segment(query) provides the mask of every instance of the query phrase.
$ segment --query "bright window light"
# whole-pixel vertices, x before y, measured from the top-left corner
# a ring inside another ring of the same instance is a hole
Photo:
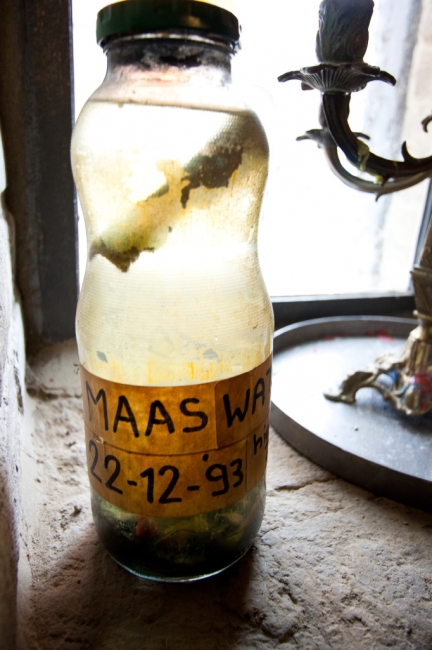
[[[318,91],[302,92],[299,82],[277,83],[277,77],[284,72],[316,63],[315,46],[319,1],[297,2],[285,0],[220,0],[219,4],[237,13],[242,25],[242,49],[233,62],[233,80],[241,86],[249,102],[261,117],[270,143],[270,172],[262,213],[259,244],[261,264],[269,292],[271,296],[400,292],[408,291],[418,233],[426,197],[427,183],[379,200],[344,186],[328,168],[323,154],[313,142],[296,142],[296,137],[319,125],[318,118],[320,99]],[[403,139],[416,141],[412,155],[430,155],[431,138],[421,133],[419,122],[426,114],[412,117],[416,67],[420,65],[416,48],[412,60],[410,83],[403,80],[399,90],[376,83],[353,97],[350,123],[353,130],[365,132],[372,136],[371,149],[382,155],[395,156]],[[96,11],[110,3],[105,0],[73,0],[73,17],[76,115],[104,77],[106,64],[105,56],[95,41]],[[404,11],[408,22],[411,0],[395,0],[399,10],[388,13],[388,3],[376,0],[369,47],[365,60],[386,69],[397,77],[406,73],[405,49],[410,47],[409,39],[401,45],[401,32],[404,28]],[[86,249],[83,219],[80,213],[80,278],[84,272]],[[396,25],[388,26],[393,17]]]

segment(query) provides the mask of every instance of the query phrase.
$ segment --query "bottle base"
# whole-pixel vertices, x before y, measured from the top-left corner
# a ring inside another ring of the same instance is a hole
[[[230,568],[243,558],[249,551],[252,545],[243,551],[238,557],[228,564],[215,570],[200,574],[194,575],[174,577],[154,575],[146,572],[142,573],[124,564],[109,553],[110,556],[115,562],[129,573],[141,579],[149,580],[149,581],[161,583],[191,583],[206,579],[219,574]]]
[[[136,576],[158,582],[191,582],[203,579],[219,573],[236,563],[250,548],[260,527],[264,511],[265,497],[265,480],[264,478],[239,501],[225,508],[200,515],[170,519],[165,519],[133,514],[120,509],[106,501],[92,488],[92,507],[95,526],[100,540],[113,559],[126,570]]]

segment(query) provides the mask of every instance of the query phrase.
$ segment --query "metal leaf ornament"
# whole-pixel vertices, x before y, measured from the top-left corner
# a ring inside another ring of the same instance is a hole
[[[373,0],[323,0],[320,5],[319,12],[319,29],[316,42],[316,52],[318,60],[323,63],[357,63],[362,62],[368,46],[368,29],[373,12],[374,4]]]

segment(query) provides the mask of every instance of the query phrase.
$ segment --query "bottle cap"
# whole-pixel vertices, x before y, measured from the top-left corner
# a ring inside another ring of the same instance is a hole
[[[131,35],[153,32],[173,30],[192,30],[196,32],[201,32],[207,36],[221,37],[230,40],[234,45],[238,44],[240,33],[238,19],[230,12],[220,7],[194,0],[125,0],[107,6],[98,12],[96,33],[98,45],[103,45],[107,39],[114,36]]]

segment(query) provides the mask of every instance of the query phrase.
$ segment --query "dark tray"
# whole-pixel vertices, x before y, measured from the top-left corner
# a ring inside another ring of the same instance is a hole
[[[411,418],[400,413],[375,390],[369,388],[359,391],[355,405],[331,402],[324,397],[323,392],[339,385],[350,371],[365,369],[380,355],[387,352],[397,352],[402,348],[409,333],[416,325],[416,321],[409,319],[373,317],[338,317],[308,321],[289,326],[275,333],[271,422],[278,433],[299,452],[333,473],[369,491],[432,512],[432,414]]]

